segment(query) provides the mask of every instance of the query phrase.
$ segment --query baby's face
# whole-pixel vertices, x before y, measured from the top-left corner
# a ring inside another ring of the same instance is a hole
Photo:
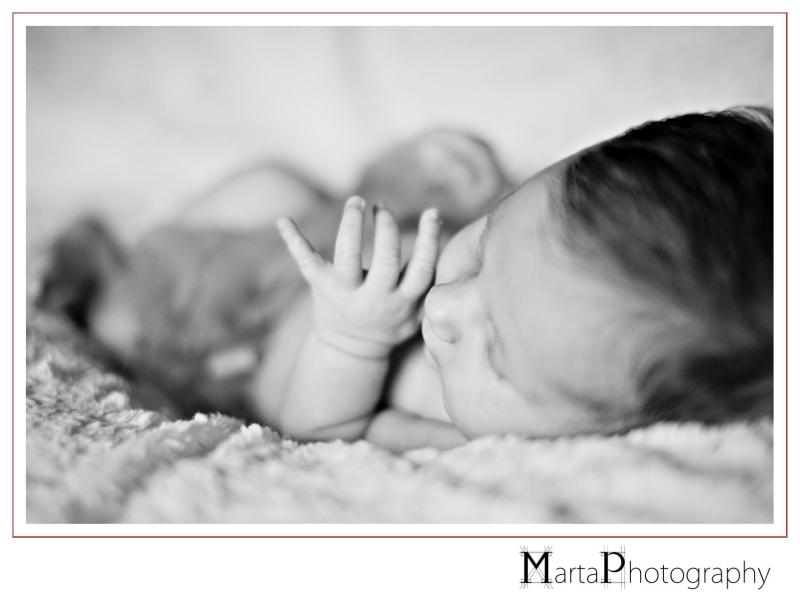
[[[648,307],[609,273],[575,257],[558,236],[559,226],[551,212],[548,180],[559,175],[557,165],[537,175],[497,205],[493,211],[461,230],[444,248],[437,270],[436,285],[426,298],[422,330],[428,353],[441,374],[446,408],[455,425],[468,437],[496,433],[515,433],[546,436],[618,429],[635,420],[634,372],[648,328],[639,324]]]

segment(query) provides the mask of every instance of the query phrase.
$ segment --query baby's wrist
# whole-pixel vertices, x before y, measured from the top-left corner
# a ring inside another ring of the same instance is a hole
[[[342,354],[356,359],[374,361],[387,361],[395,345],[386,343],[319,329],[314,327],[311,333],[316,342]]]

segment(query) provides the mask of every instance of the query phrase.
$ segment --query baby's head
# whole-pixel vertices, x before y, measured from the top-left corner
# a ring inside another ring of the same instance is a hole
[[[367,166],[356,189],[356,193],[373,203],[389,207],[400,221],[415,225],[420,212],[431,206],[436,206],[446,226],[460,227],[484,212],[487,204],[508,192],[511,186],[491,146],[481,138],[471,133],[450,129],[434,129],[422,133],[393,147],[381,154]]]
[[[456,426],[468,436],[510,432],[541,436],[618,430],[659,419],[717,421],[771,414],[773,354],[773,140],[771,112],[763,109],[741,109],[711,114],[693,114],[646,124],[567,158],[536,175],[496,205],[490,213],[461,230],[444,249],[437,270],[436,285],[426,299],[423,332],[428,350],[441,373],[447,410]]]

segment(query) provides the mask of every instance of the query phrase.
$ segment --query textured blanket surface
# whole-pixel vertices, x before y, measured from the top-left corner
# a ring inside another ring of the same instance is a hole
[[[662,424],[616,436],[591,436],[552,440],[526,440],[514,436],[482,438],[451,451],[418,450],[395,456],[365,442],[297,444],[265,428],[220,415],[197,415],[191,420],[173,420],[165,413],[136,408],[132,384],[112,373],[92,351],[92,346],[62,320],[29,310],[27,337],[27,517],[29,523],[186,522],[306,522],[523,523],[770,522],[772,518],[772,423],[766,422],[709,428],[693,424]]]

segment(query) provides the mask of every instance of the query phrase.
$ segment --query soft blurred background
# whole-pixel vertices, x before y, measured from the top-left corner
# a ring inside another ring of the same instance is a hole
[[[287,27],[220,28],[198,27],[28,27],[27,32],[27,202],[29,235],[43,239],[80,213],[93,212],[106,216],[116,231],[129,240],[172,216],[177,208],[232,171],[264,158],[281,158],[297,165],[338,194],[346,194],[370,156],[429,127],[450,126],[474,130],[492,143],[511,173],[521,178],[578,149],[645,120],[693,110],[719,109],[736,104],[772,104],[772,32],[770,27],[501,28]]]

